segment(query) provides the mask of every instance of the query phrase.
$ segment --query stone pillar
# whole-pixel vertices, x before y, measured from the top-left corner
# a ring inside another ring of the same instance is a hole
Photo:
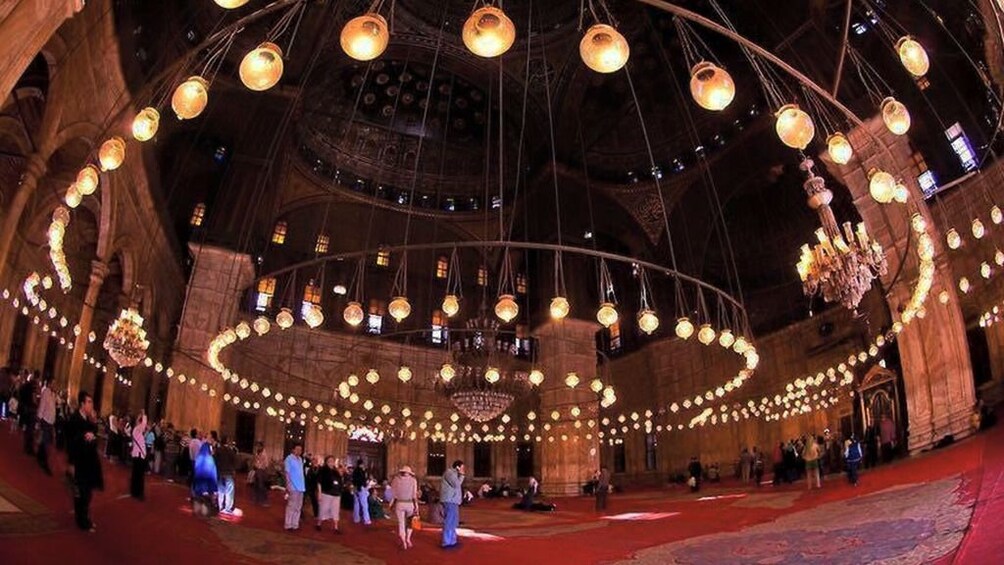
[[[84,357],[88,343],[88,336],[92,328],[94,310],[103,282],[109,271],[107,263],[96,260],[91,262],[91,270],[89,282],[81,309],[78,325],[80,329],[79,335],[75,338],[67,381],[68,398],[75,398],[80,387],[84,364]]]
[[[30,63],[41,50],[64,21],[84,8],[85,0],[47,0],[43,2],[36,0],[8,0],[0,3],[0,36],[10,48],[0,63],[0,99],[6,99]]]
[[[869,231],[885,247],[890,273],[883,282],[887,286],[905,258],[907,263],[901,275],[890,288],[886,287],[886,299],[896,320],[900,308],[909,298],[917,279],[916,238],[911,236],[907,207],[898,204],[880,205],[869,196],[867,172],[873,167],[882,169],[903,180],[910,190],[912,202],[926,219],[936,250],[933,289],[926,303],[926,317],[914,320],[899,336],[897,343],[901,357],[907,402],[909,445],[911,453],[928,448],[943,437],[952,433],[956,439],[970,434],[968,419],[974,400],[974,385],[964,320],[952,272],[943,245],[944,237],[939,231],[917,185],[919,170],[912,157],[914,152],[907,137],[894,136],[885,128],[881,119],[875,118],[850,133],[849,137],[857,155],[848,165],[840,166],[823,157],[831,172],[848,188]],[[944,290],[950,299],[941,305],[937,297]],[[876,143],[875,138],[880,139],[887,149]]]
[[[598,398],[589,388],[589,383],[597,374],[596,364],[595,333],[600,327],[594,322],[575,319],[566,319],[560,322],[548,321],[536,329],[535,335],[538,339],[539,357],[546,378],[540,389],[540,409],[537,421],[538,426],[536,433],[544,439],[537,446],[540,454],[541,488],[545,493],[574,495],[580,493],[580,486],[590,479],[599,465],[598,439],[594,428],[589,428],[585,422],[598,419]],[[564,381],[568,372],[575,372],[582,382],[574,389],[567,387]],[[573,406],[580,409],[580,427],[576,428],[570,412]],[[555,422],[551,415],[556,410],[561,418]],[[550,430],[544,431],[545,424],[550,424]]]
[[[189,247],[194,261],[192,267],[178,333],[172,357],[176,374],[184,374],[188,382],[180,383],[177,376],[170,381],[165,418],[179,428],[217,429],[221,423],[222,401],[221,396],[211,397],[199,389],[203,383],[222,392],[224,387],[218,374],[208,366],[206,356],[209,344],[221,329],[233,323],[237,315],[242,293],[254,278],[252,259],[249,255],[210,245],[190,243]],[[197,378],[198,385],[193,386],[188,383],[192,377]]]
[[[36,190],[39,181],[44,175],[47,169],[46,161],[42,155],[35,153],[29,156],[14,196],[6,209],[0,229],[0,266],[5,272],[3,278],[10,284],[15,284],[10,278],[12,274],[12,270],[8,264],[11,247],[16,234],[21,217],[27,204]]]

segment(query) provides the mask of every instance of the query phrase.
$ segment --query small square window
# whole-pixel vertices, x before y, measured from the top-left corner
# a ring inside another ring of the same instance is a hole
[[[382,249],[378,251],[376,258],[376,265],[381,267],[385,267],[389,266],[390,262],[390,254],[389,250]]]
[[[288,226],[286,221],[278,221],[275,226],[272,236],[272,243],[279,245],[283,245],[285,242]]]
[[[206,211],[206,204],[200,202],[194,206],[192,215],[190,219],[190,223],[193,227],[197,227],[202,226],[204,219]]]
[[[436,268],[436,278],[441,279],[446,279],[448,276],[448,261],[445,256],[441,256],[437,259]]]
[[[315,246],[315,253],[320,254],[326,254],[329,249],[329,236],[321,234],[319,234]]]
[[[480,286],[488,286],[488,276],[487,267],[483,266],[479,266],[477,276],[477,284]]]
[[[516,278],[516,289],[517,293],[522,294],[526,294],[527,290],[527,278],[525,274],[519,273]]]

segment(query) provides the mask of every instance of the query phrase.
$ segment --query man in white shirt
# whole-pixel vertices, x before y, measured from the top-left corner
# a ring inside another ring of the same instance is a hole
[[[132,497],[142,501],[145,497],[144,486],[145,476],[147,468],[147,449],[145,439],[145,435],[147,428],[147,417],[144,411],[141,411],[135,422],[131,429],[132,439],[131,458],[132,456],[132,472],[130,486],[130,493]]]
[[[46,380],[42,384],[40,395],[38,412],[37,416],[41,434],[40,442],[36,454],[37,460],[40,466],[47,475],[52,475],[48,462],[47,455],[47,451],[48,445],[54,440],[54,427],[56,412],[56,395],[52,390],[50,381]]]

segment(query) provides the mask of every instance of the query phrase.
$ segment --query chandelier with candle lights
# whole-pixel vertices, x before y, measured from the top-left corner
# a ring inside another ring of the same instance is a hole
[[[801,257],[796,265],[806,296],[821,294],[826,302],[838,302],[849,309],[855,310],[866,292],[870,289],[875,278],[886,273],[887,264],[882,247],[877,241],[870,239],[862,221],[854,231],[850,222],[845,222],[841,231],[829,205],[834,195],[825,185],[825,180],[814,173],[812,159],[805,159],[799,167],[809,176],[803,185],[808,197],[808,206],[818,213],[822,226],[816,230],[817,243],[812,246],[804,244],[801,249]]]
[[[146,332],[143,326],[144,321],[135,307],[123,309],[108,331],[103,344],[111,357],[120,367],[131,367],[136,365],[144,359],[150,344],[146,337]]]

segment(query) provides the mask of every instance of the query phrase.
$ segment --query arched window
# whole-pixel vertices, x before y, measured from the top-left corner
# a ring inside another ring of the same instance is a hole
[[[272,236],[272,243],[279,245],[283,245],[285,241],[287,233],[288,226],[286,221],[278,221],[275,226]]]
[[[258,284],[256,303],[256,310],[260,312],[266,311],[270,306],[272,298],[275,294],[276,280],[274,277],[268,277],[260,280]]]

